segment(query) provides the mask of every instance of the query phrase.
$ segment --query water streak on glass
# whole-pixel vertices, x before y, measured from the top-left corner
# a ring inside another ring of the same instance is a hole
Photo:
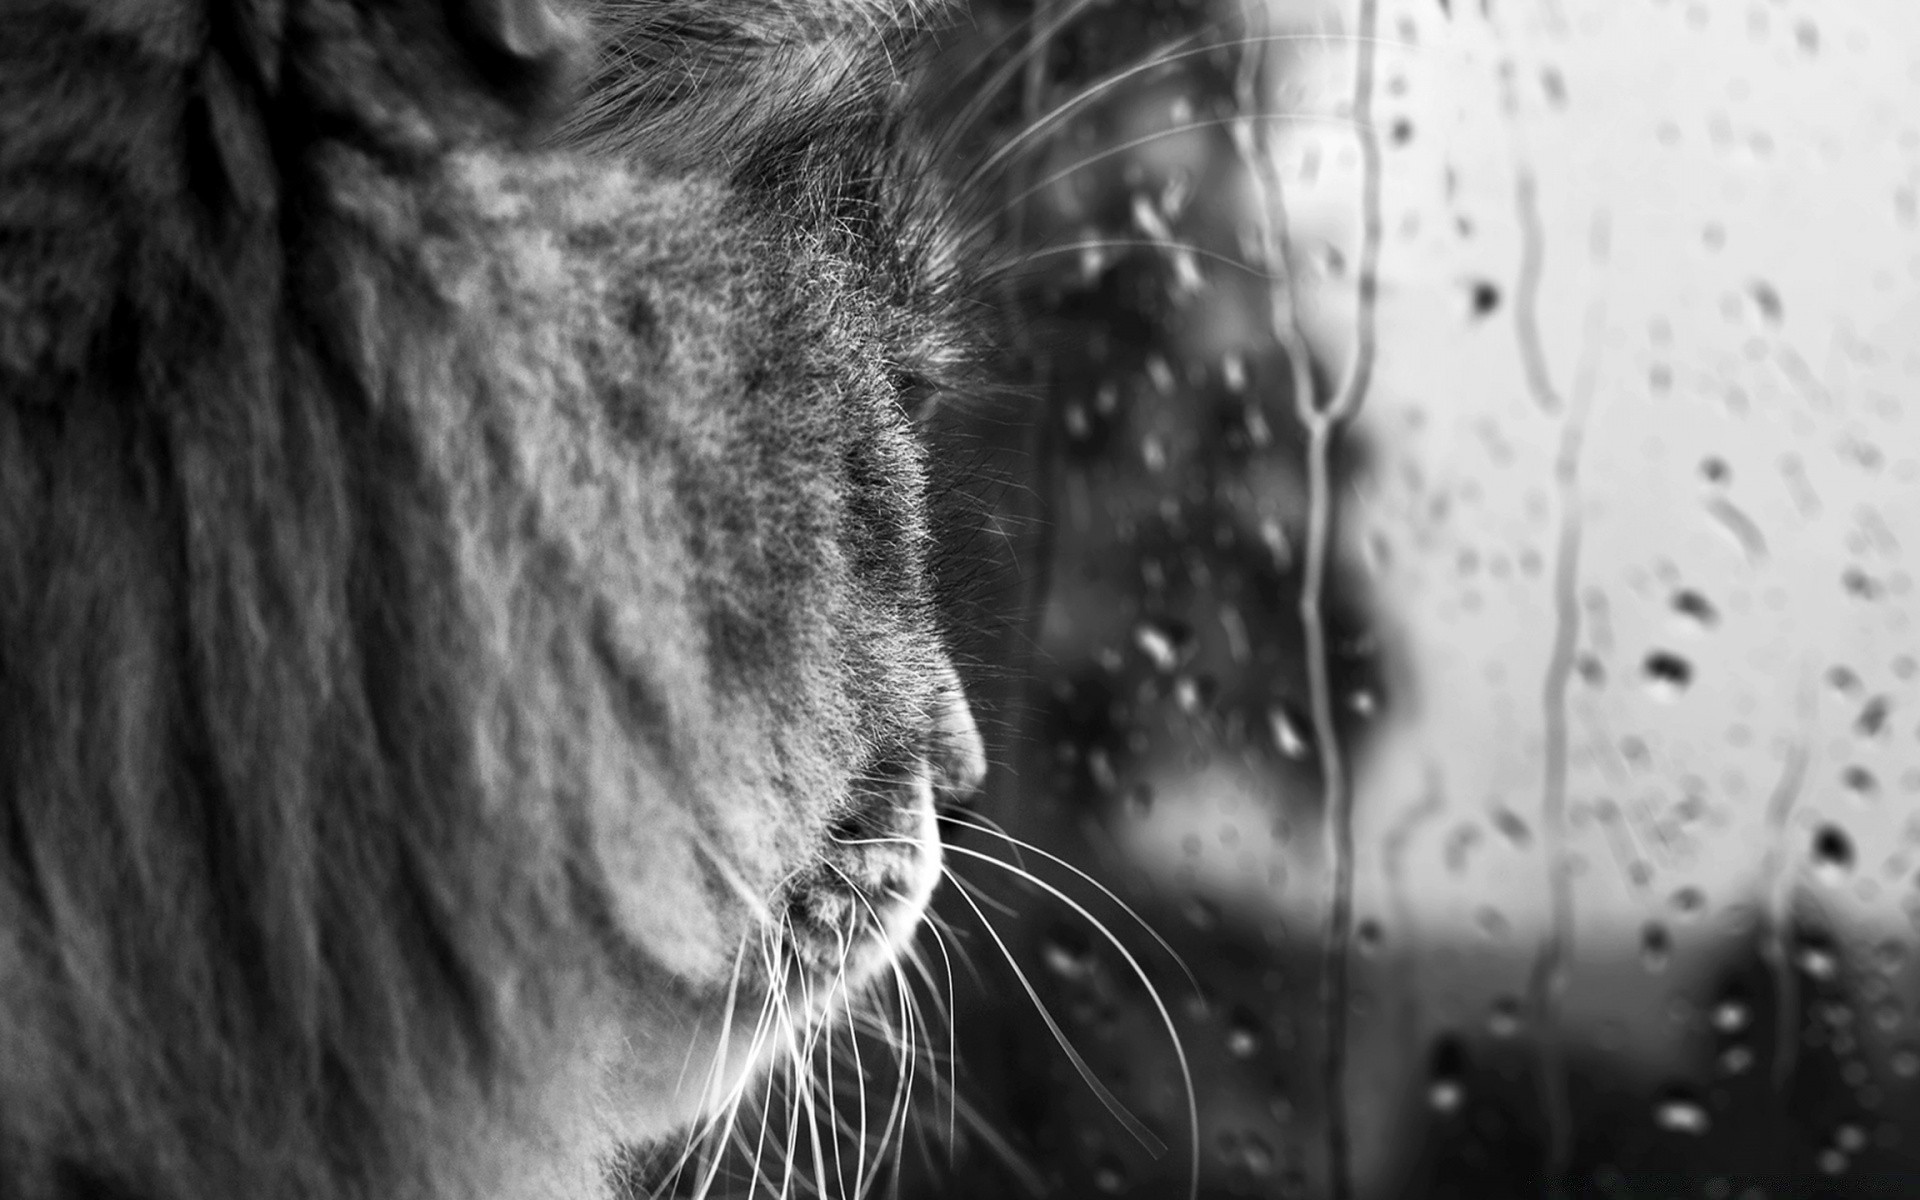
[[[1801,1006],[1791,944],[1791,911],[1793,890],[1798,873],[1789,860],[1790,824],[1804,788],[1810,757],[1809,746],[1816,716],[1816,700],[1811,671],[1804,669],[1797,702],[1801,730],[1790,747],[1778,781],[1770,793],[1767,811],[1768,846],[1759,877],[1767,892],[1763,952],[1774,981],[1776,1003],[1772,1084],[1776,1095],[1785,1096],[1797,1062]]]
[[[1375,0],[1359,0],[1353,43],[1355,55],[1351,115],[1361,155],[1361,245],[1357,273],[1354,347],[1338,390],[1324,405],[1317,395],[1300,318],[1295,269],[1288,259],[1285,200],[1270,143],[1255,132],[1265,109],[1258,91],[1264,57],[1249,50],[1238,77],[1238,114],[1232,130],[1234,145],[1249,167],[1259,216],[1258,243],[1272,282],[1268,304],[1273,336],[1290,360],[1296,415],[1306,432],[1307,509],[1303,577],[1298,603],[1308,678],[1314,742],[1322,779],[1322,812],[1329,891],[1322,955],[1320,1003],[1324,1033],[1322,1069],[1329,1197],[1345,1200],[1352,1195],[1351,1136],[1346,1101],[1346,1050],[1354,896],[1352,795],[1335,719],[1330,655],[1323,608],[1333,537],[1332,456],[1340,432],[1364,402],[1376,354],[1375,305],[1382,235],[1380,187],[1381,154],[1372,119],[1378,13]],[[1264,8],[1247,6],[1249,45],[1264,42]]]
[[[1572,1147],[1573,1127],[1558,1007],[1567,985],[1573,952],[1574,903],[1566,840],[1569,731],[1567,695],[1582,628],[1578,595],[1582,531],[1580,458],[1597,382],[1599,349],[1606,325],[1605,301],[1597,297],[1589,309],[1581,363],[1553,467],[1559,510],[1553,578],[1554,636],[1543,685],[1544,751],[1542,802],[1542,841],[1549,901],[1549,927],[1537,950],[1529,981],[1530,1003],[1539,1040],[1535,1071],[1547,1122],[1543,1169],[1550,1195],[1563,1196]],[[1537,323],[1521,324],[1523,334],[1532,329],[1535,344],[1527,356],[1542,368],[1530,377],[1536,385],[1535,398],[1545,412],[1560,409],[1537,339]],[[1605,262],[1609,222],[1604,212],[1595,218],[1590,244],[1596,264]],[[1532,175],[1523,168],[1518,192],[1524,213],[1535,195]]]

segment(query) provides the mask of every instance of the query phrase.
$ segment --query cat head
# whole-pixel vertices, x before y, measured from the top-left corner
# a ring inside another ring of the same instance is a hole
[[[867,3],[569,5],[512,0],[127,5],[109,0],[42,0],[0,43],[0,300],[0,732],[10,1021],[0,1053],[0,1139],[24,1148],[12,1183],[72,1170],[101,1191],[135,1181],[159,1194],[504,1194],[551,1183],[534,1158],[601,1153],[608,1138],[654,1139],[727,1104],[758,1065],[793,1049],[899,953],[940,873],[935,804],[977,784],[984,765],[928,587],[925,457],[910,410],[964,367],[956,265],[889,62],[908,14]]]

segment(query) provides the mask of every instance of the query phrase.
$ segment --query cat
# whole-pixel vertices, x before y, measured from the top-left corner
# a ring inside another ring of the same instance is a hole
[[[985,771],[980,741],[939,631],[927,577],[926,460],[912,412],[968,375],[965,248],[947,232],[891,66],[928,11],[871,0],[14,0],[0,18],[0,1195],[21,1200],[603,1196],[618,1155],[724,1113],[754,1076],[885,972],[913,932],[941,871],[935,806],[962,802]]]

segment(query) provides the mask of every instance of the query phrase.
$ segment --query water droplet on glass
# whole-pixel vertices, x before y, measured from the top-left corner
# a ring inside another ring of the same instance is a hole
[[[1084,759],[1090,779],[1102,795],[1111,795],[1118,787],[1118,777],[1108,753],[1103,747],[1094,747],[1086,752]]]
[[[1156,670],[1168,674],[1178,667],[1191,648],[1189,632],[1174,622],[1161,620],[1143,620],[1136,625],[1133,632],[1135,644]]]
[[[1851,840],[1844,830],[1832,825],[1824,825],[1815,833],[1812,850],[1817,877],[1828,886],[1839,886],[1854,866],[1854,848]]]
[[[1461,1108],[1465,1099],[1464,1079],[1466,1072],[1466,1052],[1461,1042],[1453,1035],[1445,1035],[1436,1039],[1431,1050],[1427,1099],[1430,1106],[1438,1113],[1453,1113]]]
[[[1356,927],[1356,941],[1358,950],[1364,955],[1370,956],[1377,953],[1383,945],[1384,933],[1380,923],[1372,919],[1364,919]]]
[[[1501,291],[1497,284],[1488,280],[1478,280],[1471,284],[1469,290],[1469,299],[1472,316],[1478,320],[1491,315],[1499,308],[1501,300]]]
[[[1261,1043],[1261,1025],[1258,1018],[1246,1009],[1235,1009],[1229,1020],[1226,1035],[1226,1049],[1232,1057],[1243,1060],[1253,1057],[1259,1050]]]
[[[1909,1044],[1903,1044],[1895,1049],[1890,1060],[1892,1071],[1898,1077],[1904,1079],[1912,1079],[1920,1075],[1920,1050]]]
[[[1677,888],[1670,898],[1670,903],[1674,910],[1684,916],[1694,916],[1704,909],[1706,901],[1704,894],[1699,888],[1689,885]]]
[[[1511,931],[1511,923],[1500,911],[1490,906],[1477,907],[1474,913],[1474,923],[1481,933],[1491,941],[1504,941]]]
[[[1064,979],[1076,981],[1085,977],[1090,971],[1093,957],[1091,947],[1075,934],[1065,930],[1055,930],[1043,940],[1041,949],[1043,962],[1050,971]]]
[[[1728,1046],[1721,1052],[1718,1060],[1722,1073],[1728,1076],[1740,1075],[1751,1069],[1756,1061],[1755,1053],[1750,1046],[1736,1043]]]
[[[1838,975],[1839,965],[1837,956],[1831,947],[1820,939],[1807,939],[1798,947],[1794,960],[1799,970],[1811,978],[1820,981],[1830,981]]]
[[[1490,1008],[1488,1018],[1488,1030],[1495,1038],[1508,1038],[1518,1033],[1521,1026],[1520,1007],[1517,1001],[1511,997],[1500,997],[1493,1002]]]
[[[1685,657],[1666,651],[1657,651],[1648,655],[1643,665],[1643,669],[1648,681],[1649,689],[1656,699],[1667,701],[1677,700],[1691,684],[1693,676],[1692,664]]]
[[[1707,598],[1699,592],[1688,589],[1676,593],[1673,600],[1673,606],[1676,612],[1705,628],[1710,628],[1718,623],[1718,612]]]
[[[1270,1174],[1275,1164],[1275,1156],[1272,1146],[1257,1133],[1248,1133],[1243,1141],[1240,1152],[1240,1160],[1252,1176],[1260,1178]]]
[[[1147,356],[1144,365],[1149,381],[1160,395],[1170,397],[1174,395],[1177,383],[1177,378],[1174,368],[1165,355],[1155,353]]]
[[[1157,434],[1150,433],[1142,437],[1140,444],[1141,460],[1148,470],[1156,473],[1165,469],[1168,462],[1168,451],[1164,438]]]
[[[1201,897],[1190,896],[1182,907],[1185,918],[1196,929],[1202,931],[1210,931],[1218,927],[1220,920],[1220,911],[1217,905]]]
[[[1116,1158],[1111,1155],[1105,1155],[1094,1165],[1093,1180],[1097,1189],[1104,1194],[1118,1194],[1127,1188],[1127,1175],[1124,1165]]]
[[[1897,939],[1889,938],[1881,941],[1874,947],[1873,964],[1876,969],[1886,975],[1891,975],[1900,970],[1907,957],[1908,947]]]
[[[1643,926],[1641,934],[1641,950],[1643,964],[1647,970],[1655,972],[1663,971],[1670,963],[1672,955],[1671,935],[1664,924],[1657,922],[1648,922]]]
[[[1308,758],[1309,746],[1303,721],[1285,704],[1276,704],[1269,709],[1268,718],[1275,746],[1284,757],[1297,761]]]
[[[1703,1105],[1689,1094],[1678,1090],[1669,1092],[1655,1103],[1654,1119],[1657,1126],[1664,1130],[1695,1136],[1703,1135],[1710,1129],[1710,1121],[1707,1111]]]
[[[1883,695],[1871,698],[1862,709],[1854,724],[1855,733],[1863,737],[1873,737],[1879,735],[1885,727],[1891,706],[1889,699]]]
[[[1746,1028],[1751,1018],[1747,1007],[1742,1001],[1729,999],[1715,1006],[1712,1015],[1712,1024],[1716,1031],[1727,1034],[1740,1032]]]
[[[1222,356],[1220,364],[1221,375],[1223,386],[1231,393],[1238,394],[1245,391],[1247,384],[1247,372],[1244,358],[1236,353],[1229,353]]]
[[[1526,848],[1531,842],[1531,831],[1525,820],[1508,808],[1502,807],[1494,810],[1489,819],[1498,831],[1517,847]]]

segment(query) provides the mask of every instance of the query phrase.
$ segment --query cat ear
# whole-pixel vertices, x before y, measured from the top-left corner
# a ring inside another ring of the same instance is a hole
[[[585,34],[585,22],[567,8],[566,0],[449,0],[450,16],[467,35],[497,54],[524,64],[539,64],[564,56],[581,43]]]
[[[585,0],[440,0],[448,27],[480,79],[501,100],[542,126],[562,112],[586,71],[591,55],[591,25],[584,8]]]

